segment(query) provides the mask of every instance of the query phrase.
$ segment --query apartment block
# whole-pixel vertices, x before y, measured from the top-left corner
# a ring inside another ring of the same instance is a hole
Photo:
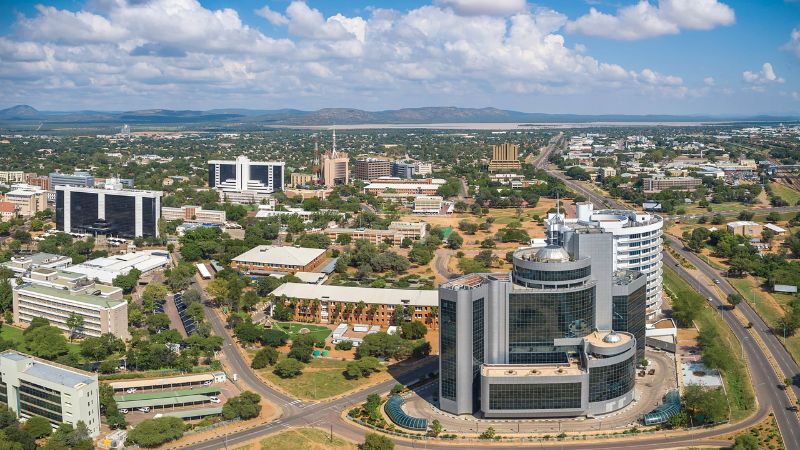
[[[489,165],[489,172],[495,172],[509,170],[521,170],[521,164],[519,161],[519,145],[506,143],[499,145],[494,145],[492,149],[492,158]]]
[[[221,224],[226,222],[226,214],[224,210],[206,210],[199,206],[186,205],[179,207],[161,207],[161,216],[165,221],[182,220],[186,222],[194,222],[214,224]]]
[[[6,405],[21,418],[25,419],[35,416],[47,417],[54,429],[62,423],[67,423],[75,427],[81,421],[87,426],[91,437],[97,437],[100,433],[100,410],[99,387],[97,375],[36,358],[13,350],[0,353],[0,402]]]
[[[643,179],[643,191],[646,193],[658,193],[667,189],[694,190],[703,183],[700,178],[686,177],[652,177]]]
[[[8,185],[18,183],[25,183],[25,173],[22,171],[0,171],[0,183]]]
[[[15,185],[13,190],[6,193],[5,200],[15,205],[17,210],[17,214],[23,217],[29,217],[47,209],[47,191],[34,186],[26,185]]]
[[[370,181],[378,178],[391,176],[392,174],[393,163],[391,161],[371,158],[356,160],[354,168],[354,177],[359,180]]]
[[[106,333],[110,333],[123,339],[131,338],[128,332],[128,303],[124,300],[121,288],[96,283],[82,274],[61,271],[54,269],[41,268],[32,270],[28,275],[23,276],[24,283],[14,288],[13,295],[13,322],[22,326],[28,326],[34,317],[43,317],[48,319],[50,323],[66,332],[70,331],[66,321],[73,313],[83,317],[85,323],[79,333],[88,336],[96,337]]]

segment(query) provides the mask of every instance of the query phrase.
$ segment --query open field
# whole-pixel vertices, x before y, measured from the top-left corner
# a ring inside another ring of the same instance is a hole
[[[314,428],[297,428],[271,435],[263,439],[258,443],[251,444],[236,448],[235,450],[318,450],[358,450],[358,445],[334,435],[332,442],[329,434],[322,430]]]
[[[740,348],[740,344],[730,329],[724,324],[720,324],[721,320],[715,311],[709,306],[707,301],[698,293],[670,267],[664,266],[664,283],[666,291],[672,296],[681,297],[694,297],[696,303],[703,305],[702,311],[698,314],[695,322],[701,330],[706,327],[716,327],[731,358],[734,362],[731,370],[722,372],[728,395],[728,401],[731,411],[731,420],[735,421],[742,419],[752,413],[755,403],[752,386]]]
[[[780,197],[791,205],[796,205],[800,199],[800,192],[795,189],[788,186],[782,183],[772,182],[770,185],[774,194]]]
[[[301,329],[308,329],[310,335],[314,337],[315,341],[323,341],[330,335],[331,331],[328,327],[302,323],[295,323],[279,322],[275,324],[275,329],[277,329],[285,332],[289,335],[290,339],[294,339],[299,333]]]
[[[272,366],[259,370],[259,374],[295,397],[310,400],[318,400],[330,398],[351,390],[371,383],[376,379],[386,379],[386,368],[382,367],[380,372],[372,374],[369,378],[360,378],[355,380],[347,379],[343,374],[348,361],[326,358],[314,358],[303,370],[302,374],[294,378],[284,379],[275,374]],[[282,356],[279,361],[286,358]]]

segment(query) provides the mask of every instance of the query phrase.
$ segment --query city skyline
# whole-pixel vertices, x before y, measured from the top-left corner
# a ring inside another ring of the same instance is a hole
[[[95,110],[247,108],[256,109],[348,107],[373,110],[428,106],[493,107],[529,112],[593,114],[797,114],[800,109],[800,2],[693,1],[671,0],[627,2],[526,2],[522,0],[443,0],[388,2],[254,1],[135,1],[113,0],[69,1],[53,0],[42,3],[24,1],[0,6],[0,92],[4,101],[0,108],[26,103],[40,110]]]

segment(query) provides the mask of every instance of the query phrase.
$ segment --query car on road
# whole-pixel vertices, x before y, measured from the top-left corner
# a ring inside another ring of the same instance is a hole
[[[712,297],[708,297],[707,299],[710,303],[711,302],[713,301]]]
[[[137,390],[137,388],[130,388],[126,390],[126,393],[131,394],[135,393]]]
[[[800,411],[800,408],[798,406],[794,405],[787,407],[788,412],[789,411],[796,412]]]
[[[712,281],[716,284],[720,284],[720,280],[719,279],[715,279]]]

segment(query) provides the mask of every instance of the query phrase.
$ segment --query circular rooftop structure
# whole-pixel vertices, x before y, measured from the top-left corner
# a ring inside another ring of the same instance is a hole
[[[537,251],[535,255],[535,259],[540,262],[570,262],[570,256],[568,252],[562,247],[555,245],[549,245]]]
[[[617,343],[621,341],[622,340],[621,336],[616,333],[615,331],[610,331],[607,335],[603,337],[603,342],[608,343]]]

